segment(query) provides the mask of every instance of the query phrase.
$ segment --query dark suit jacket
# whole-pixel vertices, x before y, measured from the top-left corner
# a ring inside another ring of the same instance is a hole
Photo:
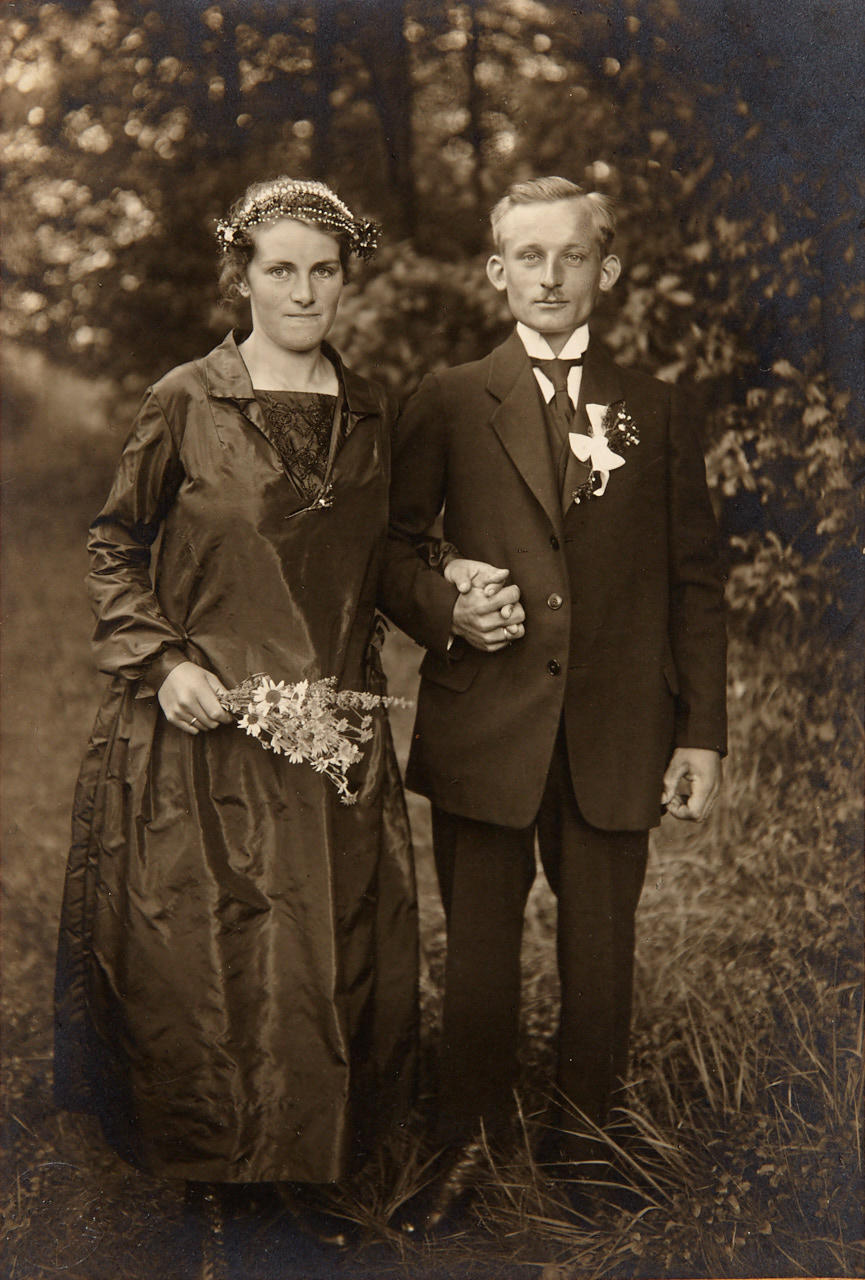
[[[722,576],[701,448],[687,403],[671,385],[615,365],[595,338],[586,356],[575,430],[589,431],[584,405],[622,400],[638,426],[640,442],[624,451],[625,465],[611,473],[605,495],[563,510],[551,462],[540,392],[517,334],[480,361],[427,376],[406,407],[396,434],[391,497],[392,523],[380,602],[395,623],[426,648],[407,783],[448,812],[505,826],[528,827],[538,810],[560,722],[564,718],[573,784],[585,819],[602,829],[643,830],[658,823],[663,772],[675,745],[725,749],[725,638]],[[417,553],[418,541],[444,506],[444,535],[468,557],[508,568],[521,593],[527,617],[525,637],[495,654],[482,653],[459,640],[446,651],[456,590]]]

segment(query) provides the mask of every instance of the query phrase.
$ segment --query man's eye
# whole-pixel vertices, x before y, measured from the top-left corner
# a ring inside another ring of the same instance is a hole
[[[574,253],[566,255],[566,261],[569,263],[578,265],[584,261],[583,255]]]
[[[533,263],[538,261],[538,255],[534,253],[529,252],[522,255],[522,261],[528,263]]]

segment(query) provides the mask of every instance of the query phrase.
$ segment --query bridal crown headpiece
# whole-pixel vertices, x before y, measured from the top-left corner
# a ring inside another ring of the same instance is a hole
[[[283,176],[252,186],[232,207],[226,218],[217,222],[216,237],[224,254],[237,245],[249,228],[283,217],[292,217],[313,222],[345,238],[349,250],[363,261],[372,257],[378,245],[379,229],[375,223],[355,216],[329,187],[318,181],[293,179]]]

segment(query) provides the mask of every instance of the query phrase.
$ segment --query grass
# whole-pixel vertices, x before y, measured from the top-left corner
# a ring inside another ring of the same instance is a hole
[[[424,1087],[415,1122],[393,1137],[357,1180],[333,1194],[336,1209],[363,1227],[364,1247],[340,1262],[292,1256],[276,1222],[263,1231],[248,1280],[312,1280],[314,1276],[414,1280],[670,1276],[863,1276],[861,1110],[862,1088],[860,793],[861,724],[848,670],[807,640],[766,635],[759,646],[737,641],[731,660],[732,745],[723,800],[707,826],[694,830],[666,823],[655,836],[640,914],[635,995],[633,1077],[607,1141],[615,1177],[587,1187],[577,1210],[535,1159],[550,1084],[557,995],[553,950],[556,907],[540,876],[530,898],[525,936],[521,1097],[524,1141],[505,1158],[489,1148],[472,1207],[454,1234],[432,1245],[393,1230],[394,1212],[430,1172],[423,1130],[431,1105],[430,1079],[444,950],[443,920],[435,892],[425,805],[412,799],[423,930]],[[75,774],[99,693],[88,653],[89,616],[83,593],[83,530],[104,495],[126,420],[108,385],[87,384],[19,351],[6,383],[4,466],[4,1038],[3,1042],[5,1183],[0,1200],[4,1277],[27,1280],[62,1274],[72,1280],[132,1280],[193,1275],[191,1245],[178,1188],[135,1174],[106,1150],[90,1121],[53,1112],[50,1094],[53,954]],[[400,636],[390,636],[386,658],[393,692],[412,697],[418,652]],[[397,710],[393,720],[404,757],[412,713]]]

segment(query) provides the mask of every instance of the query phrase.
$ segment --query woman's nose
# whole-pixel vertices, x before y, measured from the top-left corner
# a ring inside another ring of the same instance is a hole
[[[314,293],[311,275],[309,273],[298,271],[294,278],[292,293],[292,297],[294,301],[300,304],[307,305],[314,301]]]

